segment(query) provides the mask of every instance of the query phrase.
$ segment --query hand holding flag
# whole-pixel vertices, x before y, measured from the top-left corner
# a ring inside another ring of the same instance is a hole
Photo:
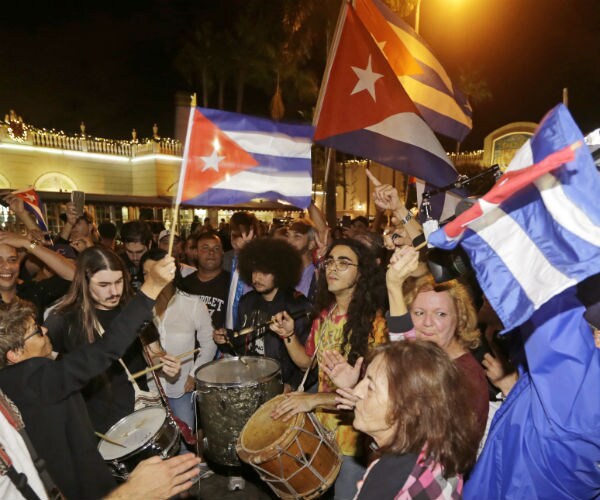
[[[34,216],[38,226],[43,232],[47,232],[48,228],[44,218],[42,202],[33,187],[25,190],[14,191],[4,198],[9,202],[11,208],[21,219],[25,214],[25,210],[29,212]]]

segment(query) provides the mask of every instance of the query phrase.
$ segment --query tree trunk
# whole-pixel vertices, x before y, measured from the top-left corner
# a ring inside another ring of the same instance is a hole
[[[326,207],[325,214],[328,225],[332,228],[337,225],[336,200],[336,157],[335,150],[329,147],[327,156],[326,179],[325,178],[326,186]]]
[[[224,108],[224,97],[225,83],[225,79],[224,77],[220,77],[218,81],[218,109],[223,110]]]
[[[244,94],[245,82],[245,76],[242,70],[238,75],[236,89],[236,112],[242,113],[243,107]]]
[[[202,99],[203,107],[208,108],[208,74],[206,66],[203,66],[202,71]]]

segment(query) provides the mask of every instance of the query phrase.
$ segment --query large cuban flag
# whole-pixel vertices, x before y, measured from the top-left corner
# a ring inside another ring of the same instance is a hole
[[[424,180],[434,186],[441,187],[456,181],[458,175],[443,148],[407,94],[373,38],[361,21],[353,7],[344,2],[324,78],[315,115],[315,141],[347,153],[358,155],[399,170]]]
[[[482,288],[507,330],[516,328],[523,341],[526,362],[518,382],[494,417],[484,449],[465,487],[465,499],[566,499],[597,498],[600,494],[600,350],[595,347],[590,327],[584,319],[585,309],[577,298],[575,284],[600,273],[600,178],[581,134],[565,106],[559,104],[545,116],[532,139],[523,146],[509,166],[507,174],[464,218],[433,233],[428,241],[441,248],[451,248],[460,243],[468,254]],[[591,302],[600,302],[600,289]]]
[[[428,125],[436,132],[457,140],[462,141],[472,128],[472,110],[466,98],[452,81],[442,65],[423,39],[408,25],[403,21],[381,0],[354,0],[353,3],[361,20],[371,34],[407,93]]]
[[[306,208],[311,202],[312,182],[311,152],[313,128],[307,125],[286,124],[236,113],[196,107],[190,111],[182,169],[177,197],[177,203],[211,206],[225,206],[246,203],[257,198],[286,203],[301,208]]]
[[[509,166],[505,175],[499,179],[493,189],[474,206],[456,220],[429,236],[429,242],[440,248],[451,249],[460,243],[470,256],[482,288],[507,330],[519,325],[529,318],[531,314],[553,296],[600,271],[600,204],[597,197],[600,192],[600,178],[588,150],[583,144],[583,137],[565,106],[559,104],[544,119],[533,138],[523,145]]]

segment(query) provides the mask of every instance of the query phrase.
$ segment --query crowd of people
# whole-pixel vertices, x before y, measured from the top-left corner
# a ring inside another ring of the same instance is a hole
[[[458,498],[481,447],[493,412],[517,382],[511,340],[497,339],[502,326],[469,273],[439,284],[429,274],[424,251],[416,248],[423,240],[421,227],[389,185],[377,185],[373,198],[379,210],[375,222],[359,216],[344,227],[329,228],[315,205],[297,219],[267,227],[250,212],[240,211],[216,227],[198,223],[187,237],[152,227],[140,219],[123,224],[119,232],[109,220],[96,224],[88,214],[77,214],[74,204],[68,204],[60,234],[51,239],[42,234],[18,197],[6,198],[26,232],[0,232],[0,407],[3,417],[0,434],[0,493],[1,497],[50,498],[58,489],[68,498],[126,498],[130,497],[167,498],[189,489],[202,459],[201,447],[191,447],[182,440],[177,458],[143,460],[120,486],[98,451],[98,441],[118,422],[146,404],[157,385],[166,398],[165,405],[188,428],[202,436],[194,407],[195,371],[203,365],[226,355],[266,356],[279,361],[286,396],[271,414],[273,419],[288,419],[299,412],[315,412],[326,431],[333,432],[342,456],[341,470],[327,495],[334,499],[409,498]],[[157,379],[131,376],[160,362]],[[230,332],[267,323],[271,328],[235,337]]]

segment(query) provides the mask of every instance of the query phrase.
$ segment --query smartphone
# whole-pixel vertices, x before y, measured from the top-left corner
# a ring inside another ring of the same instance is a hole
[[[84,212],[85,194],[83,191],[71,191],[71,202],[74,203],[76,211],[78,217],[82,216]]]

